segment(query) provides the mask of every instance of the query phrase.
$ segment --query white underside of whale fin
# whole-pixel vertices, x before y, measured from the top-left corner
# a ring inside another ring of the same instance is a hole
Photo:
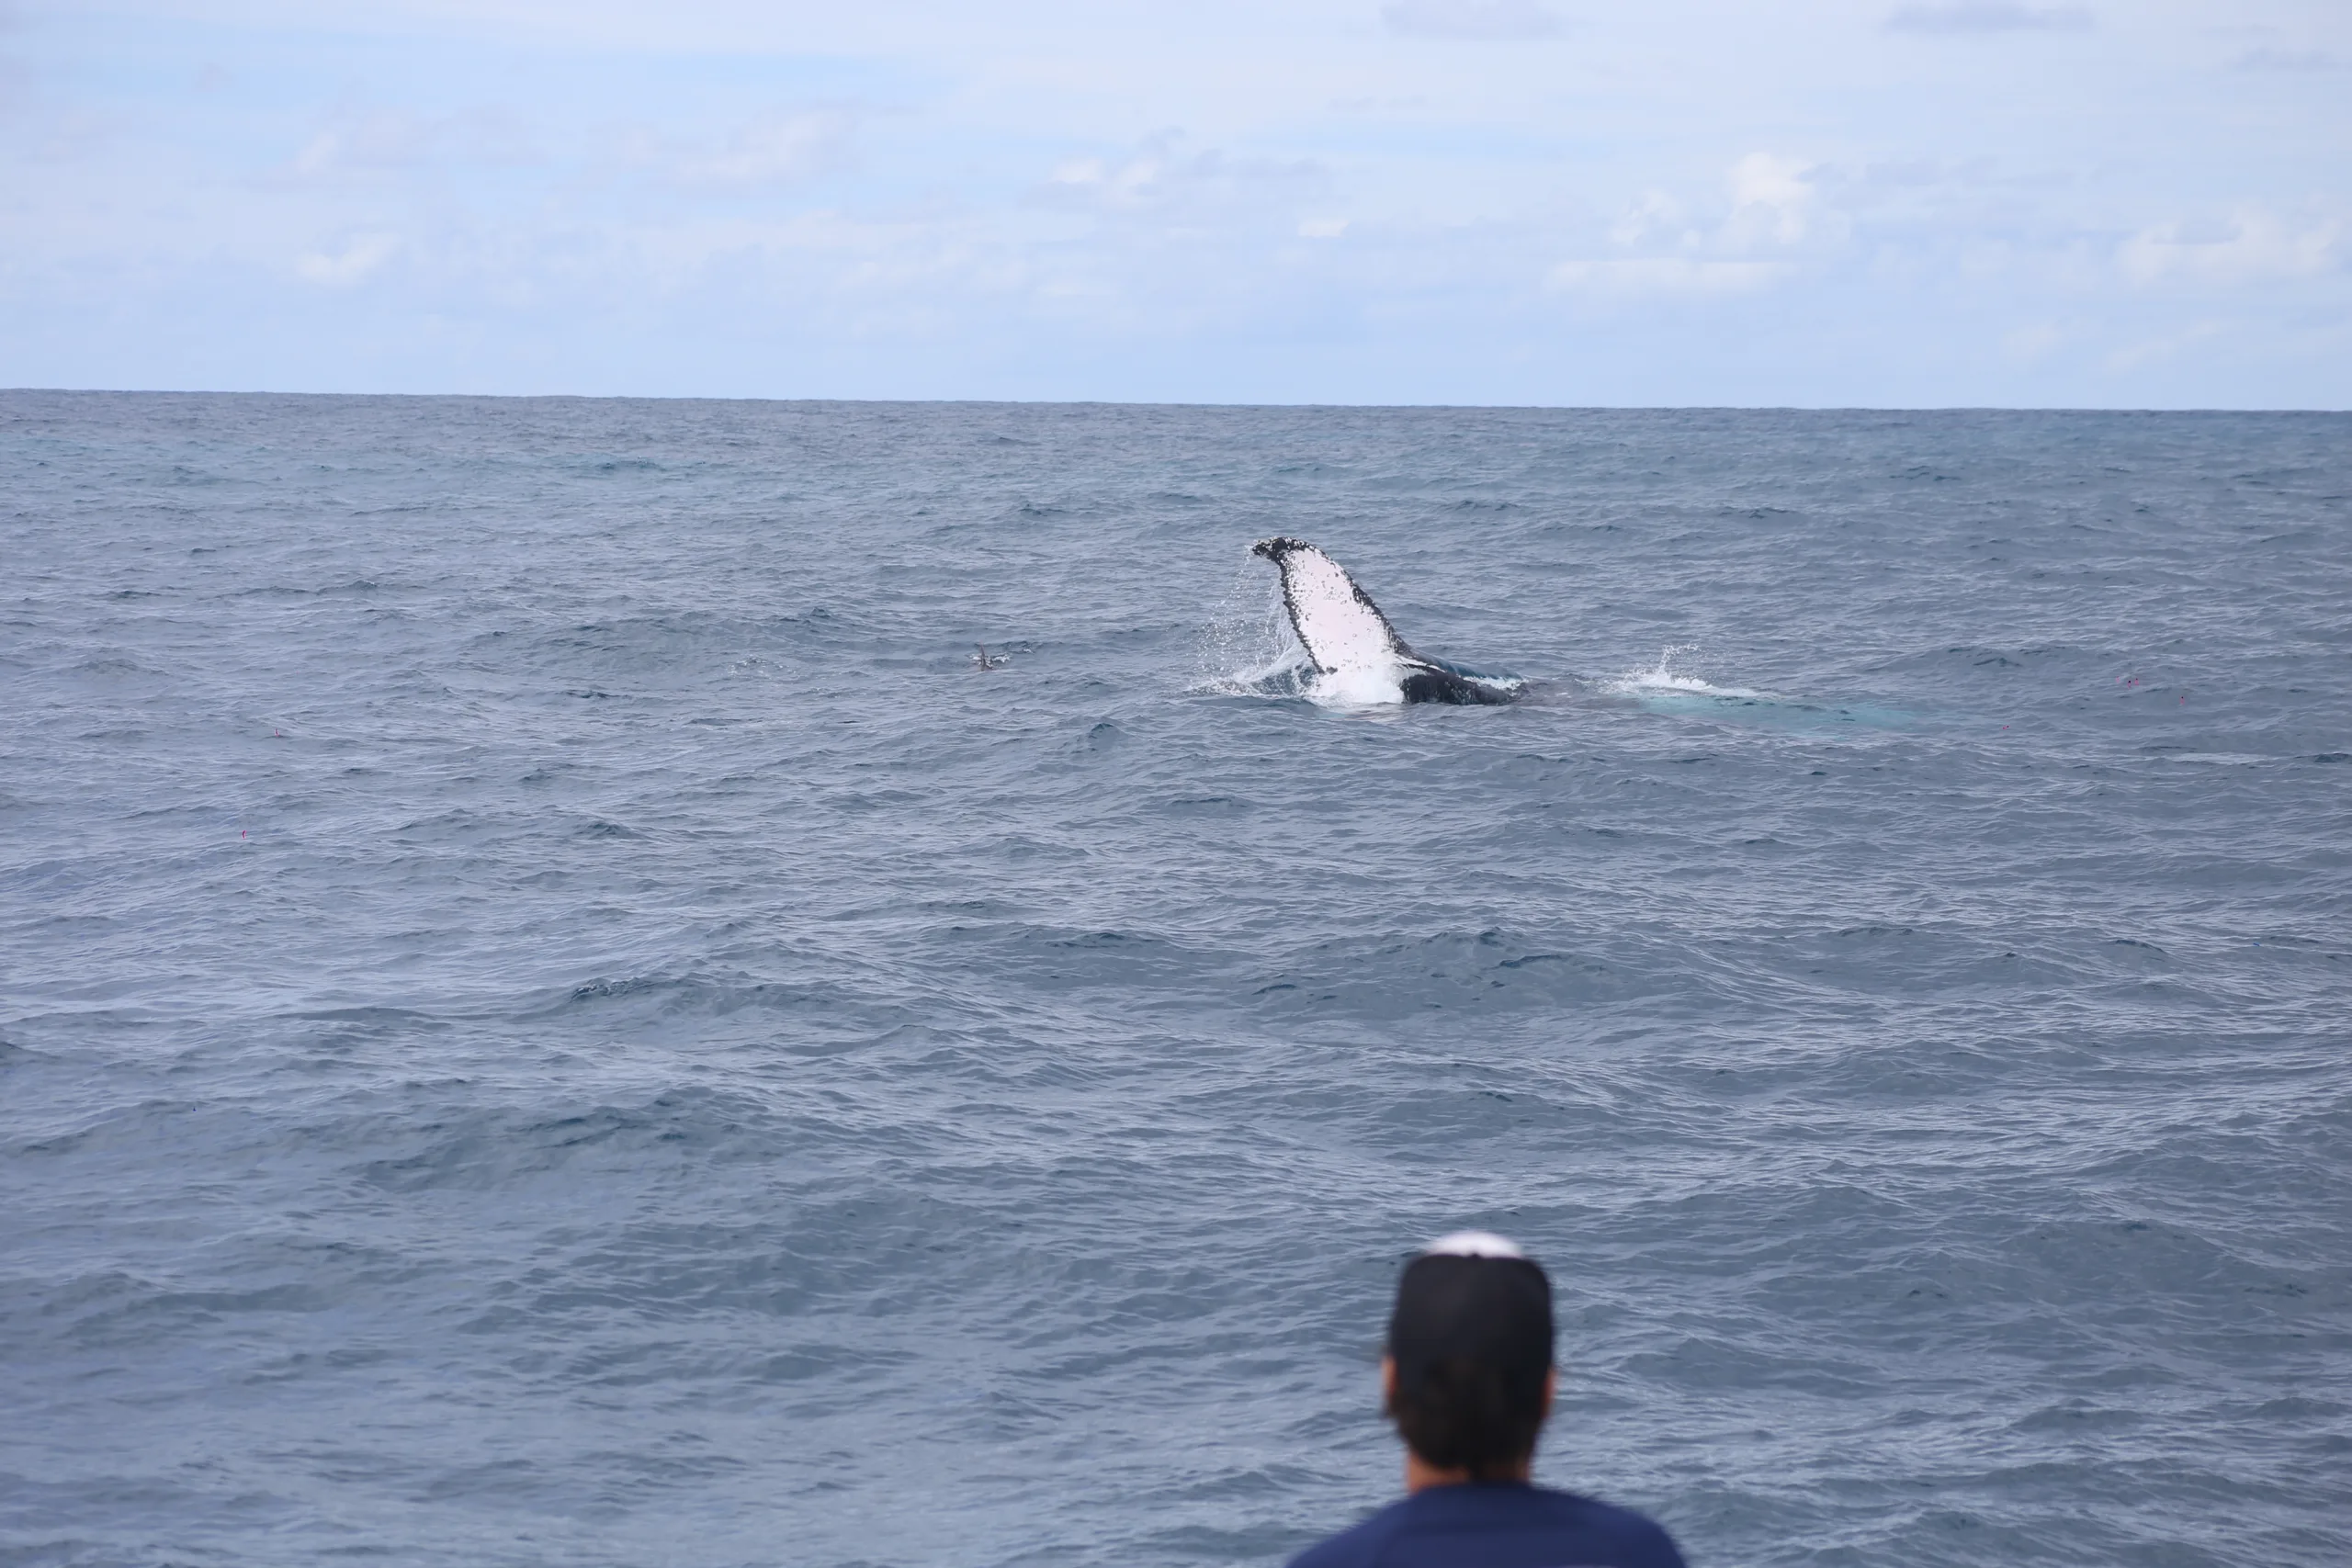
[[[1410,654],[1381,614],[1342,568],[1312,546],[1292,547],[1281,559],[1285,598],[1294,627],[1306,651],[1326,676],[1340,677],[1345,684],[1370,684],[1374,677],[1393,687],[1397,678],[1397,664]],[[1371,697],[1363,700],[1397,700]]]

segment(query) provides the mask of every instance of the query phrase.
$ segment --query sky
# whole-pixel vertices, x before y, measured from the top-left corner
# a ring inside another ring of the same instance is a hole
[[[2352,407],[2352,0],[879,0],[809,5],[795,0],[0,0],[0,386],[682,396],[1584,405]]]

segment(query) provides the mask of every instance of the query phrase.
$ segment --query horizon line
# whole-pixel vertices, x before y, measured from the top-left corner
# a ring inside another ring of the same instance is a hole
[[[0,386],[0,398],[31,395],[77,397],[152,397],[417,400],[729,403],[949,407],[1543,412],[2023,413],[2345,415],[2351,408],[2306,405],[1887,404],[1856,403],[1675,403],[1357,402],[1306,400],[1272,401],[1091,398],[854,397],[656,393],[288,390],[270,389],[66,387]]]

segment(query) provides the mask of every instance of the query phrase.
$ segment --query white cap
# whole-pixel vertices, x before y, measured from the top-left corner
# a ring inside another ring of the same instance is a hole
[[[1437,1255],[1498,1258],[1524,1259],[1526,1255],[1515,1243],[1490,1232],[1472,1230],[1450,1234],[1432,1242],[1424,1249],[1424,1256]]]

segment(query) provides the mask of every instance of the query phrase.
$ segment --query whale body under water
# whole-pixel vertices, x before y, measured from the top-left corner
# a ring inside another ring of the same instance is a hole
[[[1271,561],[1281,570],[1284,604],[1297,638],[1322,676],[1321,689],[1342,702],[1500,705],[1517,698],[1521,683],[1487,678],[1414,651],[1398,635],[1374,602],[1341,567],[1311,543],[1277,536],[1253,544],[1251,552]]]

